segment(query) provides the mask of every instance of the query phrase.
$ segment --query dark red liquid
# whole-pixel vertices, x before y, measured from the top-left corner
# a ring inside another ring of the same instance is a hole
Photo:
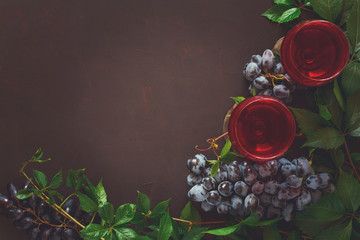
[[[234,147],[235,147],[238,152],[246,157],[256,161],[266,161],[281,156],[291,145],[293,141],[295,133],[295,122],[291,112],[289,111],[287,107],[274,98],[266,97],[252,97],[239,104],[232,113],[229,124],[229,135]]]
[[[289,75],[302,84],[310,86],[317,86],[322,85],[330,81],[342,71],[348,61],[349,55],[349,45],[346,36],[340,28],[330,22],[318,20],[302,23],[290,30],[283,41],[281,49],[281,57],[284,66]]]

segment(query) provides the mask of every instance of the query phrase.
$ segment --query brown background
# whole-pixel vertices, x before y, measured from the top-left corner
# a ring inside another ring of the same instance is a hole
[[[69,168],[86,168],[88,176],[95,182],[103,176],[109,199],[115,205],[136,201],[136,189],[147,193],[154,203],[171,198],[171,214],[177,216],[187,200],[186,167],[185,161],[195,153],[194,147],[197,143],[205,146],[205,139],[220,135],[223,116],[233,103],[229,96],[247,95],[248,82],[242,78],[242,68],[251,55],[272,47],[276,40],[284,34],[285,29],[271,23],[259,15],[273,4],[271,0],[256,0],[248,1],[230,0],[224,1],[202,0],[173,1],[165,0],[125,0],[91,1],[87,0],[39,1],[1,0],[0,5],[0,154],[1,158],[0,179],[0,192],[4,192],[9,180],[21,185],[22,179],[18,172],[22,162],[30,157],[38,147],[42,146],[46,155],[54,160],[43,168],[50,176],[62,167],[66,173]],[[4,217],[0,217],[0,239],[26,239],[25,234],[14,229]]]

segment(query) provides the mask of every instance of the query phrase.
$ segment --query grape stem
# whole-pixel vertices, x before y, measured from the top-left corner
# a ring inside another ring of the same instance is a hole
[[[188,232],[190,231],[193,225],[201,225],[218,224],[222,224],[226,222],[224,221],[214,221],[198,222],[194,222],[182,219],[176,218],[171,218],[175,221],[182,222],[189,224]]]
[[[207,148],[203,149],[197,148],[200,146],[196,145],[195,148],[196,150],[201,151],[207,151],[211,149],[212,149],[215,155],[219,158],[220,156],[217,154],[216,149],[218,148],[218,144],[216,142],[220,139],[228,135],[228,132],[225,132],[225,133],[215,138],[211,138],[206,140],[206,142],[210,144],[211,145]]]
[[[71,198],[73,196],[77,194],[75,193],[70,194],[64,201],[63,199],[63,202],[58,206],[61,207],[65,204],[65,202]]]
[[[344,137],[344,143],[346,151],[350,164],[353,169],[356,176],[359,182],[360,180],[360,176],[357,170],[357,169],[354,164],[352,159],[351,154],[349,150],[349,149],[345,136]]]

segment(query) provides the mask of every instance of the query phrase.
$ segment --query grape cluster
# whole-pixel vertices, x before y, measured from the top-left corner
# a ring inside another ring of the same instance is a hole
[[[210,166],[207,166],[207,158],[202,154],[196,154],[193,158],[188,159],[187,163],[190,173],[187,177],[188,184],[192,187],[188,192],[188,196],[191,201],[197,202],[201,202],[201,208],[206,212],[216,209],[219,214],[230,214],[235,217],[239,217],[243,218],[249,216],[251,211],[261,219],[271,219],[283,216],[285,221],[290,221],[294,218],[295,210],[302,211],[306,205],[311,205],[318,201],[323,194],[334,192],[335,188],[331,181],[331,175],[327,173],[315,173],[308,160],[303,157],[297,158],[290,161],[284,158],[264,162],[234,161],[229,164],[222,164],[219,168],[215,176],[211,177],[211,171]]]
[[[0,193],[0,213],[5,214],[10,221],[12,221],[16,229],[20,230],[24,230],[28,233],[29,239],[34,240],[76,240],[80,239],[78,226],[67,220],[59,213],[52,208],[38,197],[34,195],[24,200],[17,199],[18,188],[12,183],[8,183],[7,188],[8,196]],[[81,219],[80,221],[85,225],[89,224],[92,218],[92,215],[82,211],[76,198],[71,198],[62,205],[63,210],[77,219]],[[27,189],[30,187],[30,183],[28,180],[21,189]]]
[[[290,103],[292,101],[292,97],[291,93],[295,92],[296,87],[296,83],[292,81],[289,75],[285,73],[284,67],[282,65],[279,58],[274,55],[273,51],[268,49],[264,51],[262,56],[258,55],[254,55],[251,57],[250,62],[245,65],[243,70],[243,74],[246,79],[251,82],[249,87],[249,91],[251,95],[259,95],[272,96],[286,103]]]

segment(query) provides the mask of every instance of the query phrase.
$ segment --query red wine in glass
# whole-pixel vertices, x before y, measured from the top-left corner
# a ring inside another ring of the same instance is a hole
[[[229,121],[229,125],[228,129],[229,137],[234,148],[238,152],[248,159],[256,161],[266,161],[277,158],[284,154],[291,145],[294,139],[296,131],[296,124],[292,113],[285,105],[275,98],[266,96],[255,96],[247,99],[238,104],[231,114]]]
[[[334,79],[345,67],[349,59],[349,43],[345,34],[338,26],[330,22],[322,20],[316,20],[312,21],[307,21],[299,24],[290,30],[285,37],[281,46],[281,61],[286,71],[293,79],[301,84],[312,87],[324,85]]]

